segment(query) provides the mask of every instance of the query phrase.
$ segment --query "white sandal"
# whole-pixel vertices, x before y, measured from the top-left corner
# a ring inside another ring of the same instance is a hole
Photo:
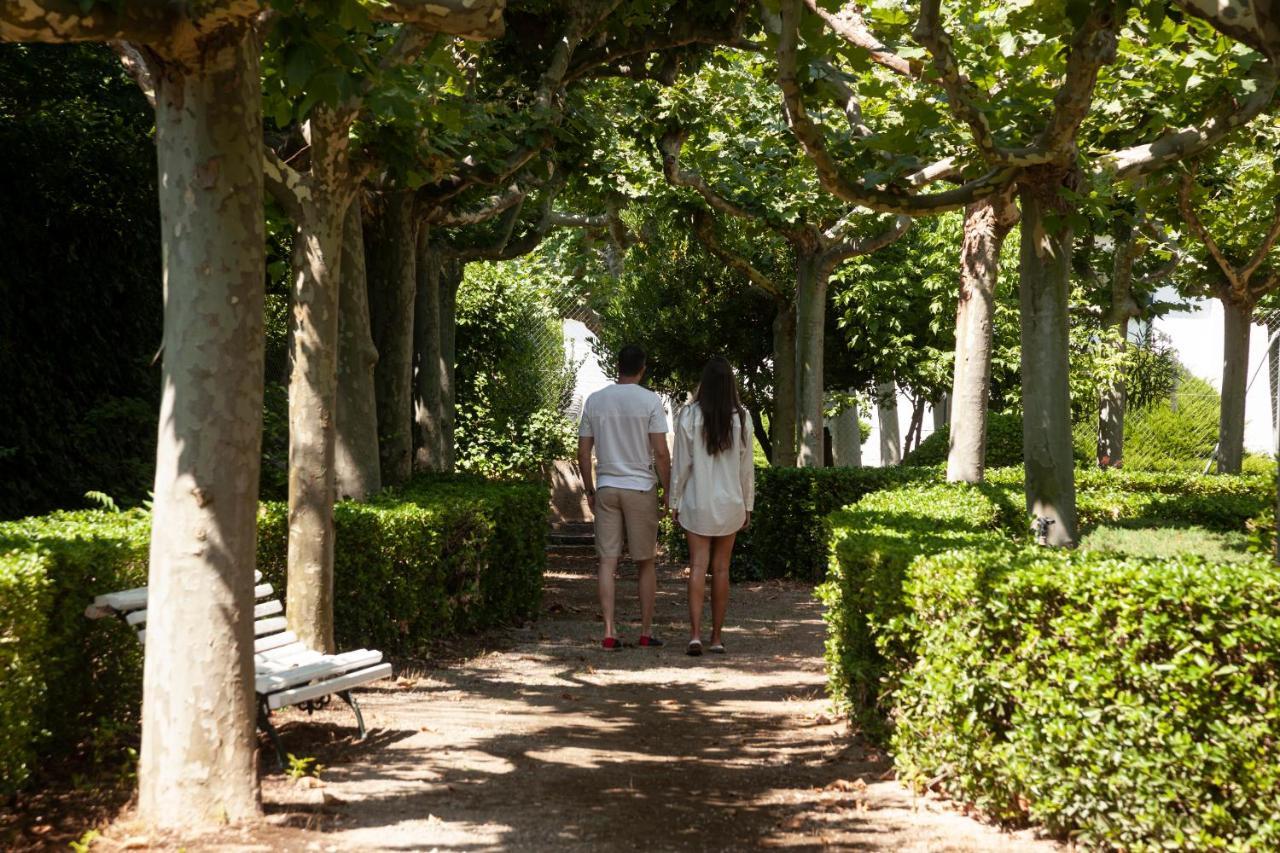
[[[702,644],[700,639],[690,640],[686,650],[687,655],[692,656],[701,656],[703,652]]]

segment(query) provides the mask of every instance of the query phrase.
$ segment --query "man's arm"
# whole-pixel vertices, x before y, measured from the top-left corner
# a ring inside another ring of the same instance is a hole
[[[595,493],[592,466],[592,453],[594,445],[594,436],[580,436],[578,446],[578,461],[580,474],[589,506],[594,513],[595,501]]]
[[[665,431],[664,433],[650,433],[649,438],[651,447],[654,455],[656,471],[663,490],[663,507],[669,506],[670,477],[671,473],[671,458]]]

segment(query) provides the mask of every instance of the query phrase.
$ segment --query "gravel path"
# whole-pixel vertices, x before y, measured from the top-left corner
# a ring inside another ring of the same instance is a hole
[[[1008,834],[969,818],[932,799],[915,797],[891,778],[890,763],[829,716],[823,695],[821,610],[806,585],[776,582],[734,585],[725,637],[729,655],[690,658],[683,654],[684,585],[678,568],[661,568],[658,632],[671,642],[664,649],[599,650],[593,567],[587,558],[560,557],[549,572],[541,620],[523,629],[496,632],[455,650],[451,658],[360,696],[372,733],[365,743],[353,743],[346,709],[286,717],[285,746],[327,765],[318,784],[270,774],[262,784],[268,825],[187,843],[188,849],[677,851],[810,850],[981,851],[1060,849],[1027,833]],[[618,614],[624,637],[634,642],[638,627],[632,568],[623,567]],[[123,845],[129,826],[117,823],[102,846]]]

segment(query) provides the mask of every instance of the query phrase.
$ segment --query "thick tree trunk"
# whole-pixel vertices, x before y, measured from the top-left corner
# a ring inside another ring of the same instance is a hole
[[[443,362],[441,352],[441,274],[444,261],[441,251],[430,244],[426,226],[422,226],[418,237],[417,286],[414,314],[414,396],[413,407],[414,429],[414,467],[416,471],[435,472],[444,470],[441,415],[443,407]]]
[[[253,598],[263,394],[264,239],[261,106],[257,40],[248,28],[227,28],[207,41],[198,67],[176,64],[160,68],[156,85],[156,132],[164,278],[164,351],[150,559],[138,803],[140,819],[157,827],[181,827],[250,820],[260,812],[255,764],[253,665]]]
[[[349,197],[345,189],[347,123],[337,121],[329,109],[317,108],[310,119],[311,147],[308,197],[301,199],[301,214],[294,230],[291,313],[292,373],[289,386],[289,481],[288,570],[286,613],[289,629],[308,647],[327,653],[334,652],[333,609],[336,396],[339,341],[339,299],[343,234]]]
[[[1017,221],[1018,210],[1010,197],[1002,195],[974,203],[966,209],[963,240],[960,255],[960,291],[956,310],[953,384],[950,402],[950,427],[947,478],[950,482],[980,482],[984,479],[988,405],[990,389],[993,328],[1001,249],[1008,232]]]
[[[1248,303],[1239,303],[1223,297],[1224,321],[1224,343],[1217,472],[1225,474],[1240,474],[1243,457],[1243,451],[1250,331],[1252,322],[1253,306]]]
[[[861,467],[861,438],[857,405],[855,401],[836,415],[832,420],[833,454],[833,462],[836,467]]]
[[[1077,542],[1073,453],[1068,376],[1068,293],[1073,233],[1064,215],[1047,222],[1045,215],[1058,210],[1058,179],[1021,187],[1020,299],[1025,489],[1027,511],[1038,521],[1041,541],[1054,546],[1072,546]]]
[[[381,477],[384,486],[400,485],[408,480],[412,472],[414,309],[416,286],[416,221],[412,192],[398,191],[384,194],[366,224],[365,240],[371,322],[374,343],[379,356],[375,371]]]
[[[801,467],[822,467],[824,463],[824,372],[825,314],[829,273],[815,254],[800,253],[797,260],[796,305],[796,349],[797,419],[796,423],[798,443],[797,465]]]
[[[349,204],[344,226],[339,303],[339,348],[338,357],[335,458],[336,490],[339,499],[363,500],[382,489],[378,451],[377,415],[374,376],[378,356],[371,333],[361,208],[358,199]]]
[[[1126,389],[1124,377],[1119,377],[1101,388],[1096,456],[1098,466],[1119,468],[1123,466],[1124,439],[1124,424],[1126,405]],[[1137,315],[1137,306],[1132,297],[1133,265],[1137,250],[1136,235],[1131,233],[1117,240],[1111,284],[1111,302],[1105,320],[1106,326],[1116,332],[1122,349],[1127,346],[1129,318]]]
[[[456,358],[457,302],[458,292],[465,274],[465,264],[451,258],[446,260],[441,270],[440,311],[441,336],[440,345],[442,372],[440,424],[441,455],[444,470],[453,471],[456,466],[455,426],[456,422]]]
[[[775,456],[771,464],[781,467],[795,467],[797,463],[796,424],[796,313],[794,305],[779,305],[773,321],[774,405],[771,423],[772,442]]]
[[[886,467],[900,464],[902,457],[900,429],[898,415],[897,392],[895,383],[887,382],[876,385],[877,411],[879,434],[881,465]]]

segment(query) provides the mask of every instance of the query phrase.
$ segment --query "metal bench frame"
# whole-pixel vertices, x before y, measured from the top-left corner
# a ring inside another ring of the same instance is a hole
[[[360,706],[351,691],[356,687],[391,676],[392,668],[377,651],[362,649],[338,655],[326,655],[303,646],[286,627],[282,604],[274,598],[271,584],[261,584],[261,573],[255,573],[255,690],[257,701],[257,724],[268,736],[275,750],[278,768],[284,769],[286,757],[279,733],[270,720],[272,711],[292,705],[299,705],[309,714],[328,705],[330,698],[336,694],[355,714],[360,740],[368,735]],[[142,587],[97,596],[86,610],[87,618],[116,617],[135,630],[139,641],[145,646],[147,587]]]

